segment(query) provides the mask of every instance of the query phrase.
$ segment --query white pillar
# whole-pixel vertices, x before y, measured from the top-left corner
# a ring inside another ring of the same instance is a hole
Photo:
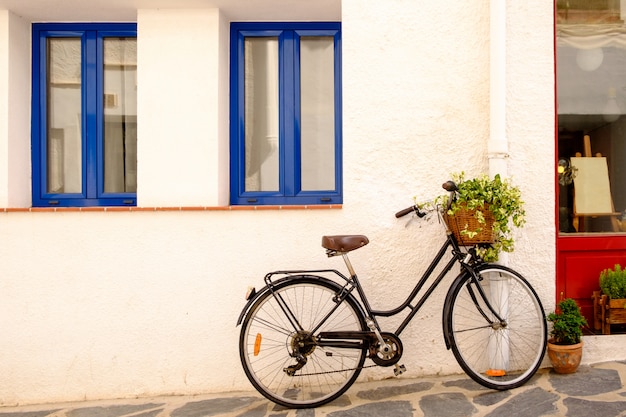
[[[31,86],[30,23],[8,10],[0,10],[0,194],[0,207],[28,207],[32,204],[31,195],[31,174],[30,109]]]
[[[506,2],[502,0],[491,0],[490,5],[490,136],[488,144],[489,173],[492,178],[497,174],[504,178],[508,177],[508,142],[506,132]],[[507,370],[509,359],[509,337],[508,330],[497,330],[501,337],[491,338],[488,348],[490,355],[492,369],[498,369]],[[507,320],[508,312],[508,282],[490,276],[490,296],[493,303],[502,307],[499,313],[503,319]],[[500,264],[506,264],[508,260],[505,253],[500,253]]]
[[[508,177],[508,142],[506,134],[506,2],[502,0],[491,0],[490,7],[490,135],[488,147],[489,173],[492,177],[499,173],[502,177]]]

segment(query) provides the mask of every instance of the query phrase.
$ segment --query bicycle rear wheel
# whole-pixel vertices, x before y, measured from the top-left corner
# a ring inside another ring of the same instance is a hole
[[[266,292],[252,305],[244,320],[240,335],[239,345],[241,362],[248,379],[260,393],[273,402],[290,408],[302,408],[315,407],[332,401],[345,392],[358,377],[366,356],[366,351],[362,349],[319,347],[316,342],[316,335],[324,331],[361,331],[366,329],[364,318],[353,297],[349,296],[338,305],[334,300],[341,287],[330,281],[312,277],[298,277],[277,285],[272,292]]]
[[[521,386],[533,376],[541,364],[545,352],[547,329],[543,307],[535,291],[519,273],[503,266],[486,264],[478,267],[479,281],[469,277],[453,289],[447,322],[447,327],[451,337],[451,348],[459,364],[470,377],[482,385],[494,389],[503,390]],[[502,320],[498,320],[486,303],[488,303]]]

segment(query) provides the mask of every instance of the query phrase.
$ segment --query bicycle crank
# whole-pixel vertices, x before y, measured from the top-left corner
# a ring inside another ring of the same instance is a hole
[[[398,337],[392,333],[385,332],[381,333],[384,344],[382,344],[377,340],[370,344],[369,355],[373,362],[380,366],[386,367],[394,365],[399,361],[402,355],[403,351],[402,343]]]

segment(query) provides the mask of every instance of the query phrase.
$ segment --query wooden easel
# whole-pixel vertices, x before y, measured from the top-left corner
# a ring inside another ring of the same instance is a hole
[[[576,153],[576,158],[580,158],[577,162],[574,158],[572,164],[579,163],[577,175],[578,181],[574,177],[574,182],[573,227],[579,232],[580,218],[589,217],[605,217],[609,215],[613,231],[620,231],[620,221],[621,213],[615,211],[613,201],[611,196],[606,158],[599,153],[595,155],[594,160],[586,160],[592,157],[590,139],[589,135],[584,135],[584,158],[580,153]]]

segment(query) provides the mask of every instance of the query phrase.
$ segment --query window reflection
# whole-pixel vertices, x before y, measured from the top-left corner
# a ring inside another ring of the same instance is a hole
[[[623,166],[626,160],[626,47],[625,2],[617,0],[579,1],[557,1],[557,67],[558,133],[559,229],[563,233],[621,232],[626,229],[626,221],[621,225],[622,215],[626,210],[626,184],[626,170]]]
[[[244,49],[245,57],[245,165],[246,171],[245,191],[279,191],[279,162],[278,127],[279,123],[278,108],[278,85],[279,77],[278,38],[272,37],[246,37]]]
[[[333,36],[319,37],[309,37],[301,37],[300,43],[301,71],[301,176],[301,189],[308,191],[335,189],[335,151],[334,64],[334,40]]]
[[[80,193],[82,189],[82,166],[81,162],[82,146],[82,133],[81,122],[82,118],[81,97],[82,92],[81,75],[81,38],[54,38],[47,41],[48,70],[47,91],[48,102],[47,107],[47,193]]]
[[[137,184],[137,91],[136,87],[137,67],[137,46],[136,38],[124,38],[113,37],[104,39],[104,100],[103,104],[104,112],[104,191],[115,193],[136,192]]]

